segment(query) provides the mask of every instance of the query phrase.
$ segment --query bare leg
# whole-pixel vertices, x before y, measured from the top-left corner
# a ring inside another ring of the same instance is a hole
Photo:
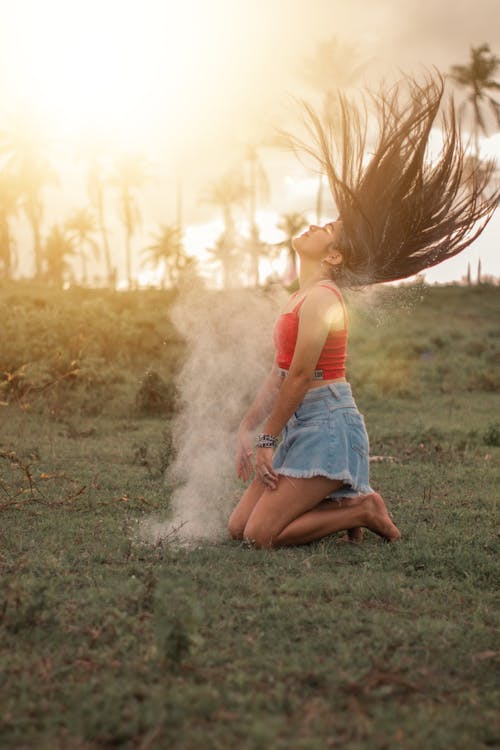
[[[266,489],[266,488],[259,479],[254,479],[248,486],[233,511],[228,522],[228,529],[231,537],[236,540],[243,539],[245,526],[256,504]],[[280,480],[284,484],[288,483],[295,488],[297,480],[282,476]],[[331,507],[329,502],[325,502],[325,507]],[[341,484],[337,482],[336,485]],[[342,500],[349,500],[345,498]],[[330,480],[325,481],[330,482]]]
[[[264,492],[265,488],[260,480],[254,479],[247,488],[232,513],[228,522],[228,529],[230,534],[233,539],[243,539],[243,533],[249,517],[259,499]]]
[[[347,497],[339,497],[333,501],[330,499],[322,501],[317,507],[328,509],[346,507],[351,507],[360,503],[363,496]],[[337,543],[362,543],[364,535],[362,527],[355,527],[351,529],[347,529],[345,534],[337,538]]]
[[[248,520],[243,537],[252,542],[258,547],[273,547],[302,544],[317,540],[335,532],[363,526],[376,533],[388,541],[395,541],[400,538],[400,533],[390,518],[382,498],[375,494],[353,499],[348,507],[330,507],[320,502],[324,497],[340,487],[342,483],[323,477],[315,477],[308,479],[294,479],[293,487],[280,480],[277,489],[272,491],[265,490],[256,504]]]
[[[319,517],[316,510],[308,511],[290,523],[273,541],[273,547],[301,544],[317,540],[329,534],[345,529],[365,527],[377,534],[389,542],[397,541],[400,537],[399,531],[390,518],[382,498],[375,494],[362,497],[358,506],[354,506],[343,508],[332,508],[329,512],[327,517]]]
[[[336,540],[340,543],[362,543],[364,537],[364,533],[362,527],[354,527],[350,529],[347,529],[346,533]],[[356,497],[344,497],[340,499],[340,507],[348,507],[357,504],[360,497],[366,497],[364,496],[360,496]]]

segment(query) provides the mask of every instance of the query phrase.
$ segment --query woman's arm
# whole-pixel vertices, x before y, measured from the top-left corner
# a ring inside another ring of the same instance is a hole
[[[301,308],[296,346],[288,375],[284,380],[278,394],[271,412],[263,428],[264,433],[276,436],[280,434],[289,419],[302,401],[310,386],[314,371],[331,328],[341,328],[343,324],[343,309],[337,298],[325,287],[314,287],[308,295]],[[256,468],[259,475],[272,475],[273,481],[267,484],[275,486],[278,477],[272,472],[272,449],[264,448],[257,450]]]
[[[269,416],[283,381],[279,374],[277,363],[274,362],[271,370],[263,382],[254,400],[242,420],[238,430],[236,464],[238,477],[246,482],[253,472],[252,460],[254,432],[264,419]]]
[[[241,424],[248,430],[255,430],[269,414],[273,407],[282,383],[282,379],[279,373],[277,364],[275,361],[270,371],[263,382],[252,403],[242,420]]]

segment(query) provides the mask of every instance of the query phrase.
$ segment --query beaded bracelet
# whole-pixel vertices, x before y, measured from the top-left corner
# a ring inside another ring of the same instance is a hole
[[[272,435],[262,433],[257,436],[255,444],[257,448],[276,448],[278,442],[278,438]]]

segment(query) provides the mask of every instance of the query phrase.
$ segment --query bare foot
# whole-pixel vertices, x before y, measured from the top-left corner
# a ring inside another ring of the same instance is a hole
[[[344,534],[335,541],[341,543],[362,543],[364,536],[363,529],[360,527],[352,527],[354,528],[347,529],[345,534]],[[347,497],[340,498],[339,503],[339,507],[354,507],[362,504],[364,500],[367,496],[359,495],[361,496]]]
[[[362,543],[364,536],[363,529],[360,527],[355,527],[348,530],[348,531],[336,540],[338,543],[353,543],[357,544]]]
[[[385,504],[381,496],[377,493],[373,493],[364,497],[364,509],[367,514],[367,518],[366,527],[383,538],[388,542],[394,542],[399,540],[401,535],[398,529],[393,522]]]
[[[349,542],[354,543],[362,543],[364,536],[363,529],[360,527],[355,527],[347,530],[347,535]]]

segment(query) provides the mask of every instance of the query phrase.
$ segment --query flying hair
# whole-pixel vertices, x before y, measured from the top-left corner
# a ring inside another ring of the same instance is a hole
[[[427,73],[421,83],[408,75],[392,88],[368,93],[360,106],[339,91],[334,117],[320,116],[310,104],[302,102],[308,140],[289,137],[289,141],[296,152],[310,154],[328,178],[330,189],[342,223],[343,235],[340,248],[345,260],[335,278],[340,285],[352,287],[407,278],[458,254],[473,242],[485,228],[499,202],[500,189],[490,187],[495,164],[491,161],[481,161],[466,155],[452,96],[444,100],[444,81],[442,75]],[[443,144],[437,157],[430,159],[428,147],[431,130],[435,126],[441,128]],[[370,109],[374,112],[378,130],[371,156],[367,161],[368,127],[370,120]]]

